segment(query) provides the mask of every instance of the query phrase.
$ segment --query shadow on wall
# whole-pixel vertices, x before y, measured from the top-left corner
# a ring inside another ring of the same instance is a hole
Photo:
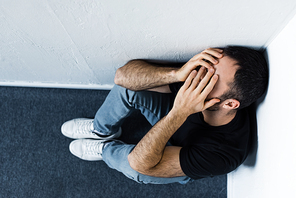
[[[265,93],[255,102],[250,106],[248,108],[250,115],[251,126],[250,143],[250,148],[249,153],[246,159],[243,164],[243,165],[251,167],[254,167],[256,164],[257,157],[258,143],[258,127],[257,118],[256,113],[257,115],[257,110],[260,105],[264,100],[267,94],[268,87],[269,83],[268,82],[267,87]],[[268,74],[269,72],[268,55],[266,50],[263,51],[263,52],[268,65]]]
[[[257,108],[258,107],[257,103],[253,103],[251,106],[247,107],[250,115],[251,129],[250,140],[249,144],[250,148],[249,153],[246,159],[243,164],[243,165],[253,167],[255,166],[257,157],[258,141],[258,135],[257,128],[258,130],[257,122],[257,118],[256,114]]]

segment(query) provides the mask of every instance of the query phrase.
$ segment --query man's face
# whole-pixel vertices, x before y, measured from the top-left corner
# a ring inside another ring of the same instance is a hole
[[[215,85],[215,86],[208,96],[206,100],[209,100],[213,98],[217,98],[222,99],[221,96],[229,90],[229,83],[232,83],[234,79],[235,72],[237,71],[238,67],[239,66],[235,65],[237,62],[229,57],[227,56],[223,56],[220,60],[219,58],[219,63],[213,66],[216,69],[215,74],[218,74],[219,77],[217,82]],[[220,102],[213,106],[207,109],[208,110],[212,111],[219,110],[219,105],[224,101],[220,101]]]

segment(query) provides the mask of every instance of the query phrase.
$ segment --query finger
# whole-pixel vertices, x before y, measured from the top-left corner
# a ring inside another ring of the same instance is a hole
[[[202,57],[202,61],[204,59],[214,64],[215,63],[217,63],[217,59],[216,61],[217,56],[216,58],[210,53],[208,53],[212,51],[211,50],[207,51],[205,50],[203,51],[199,54],[193,57],[192,60],[200,60]]]
[[[200,53],[198,59],[191,59],[191,63],[193,67],[194,64],[194,68],[192,67],[194,69],[198,67],[199,66],[204,67],[209,69],[212,68],[214,67],[212,67],[213,63],[206,61]]]
[[[182,87],[185,89],[188,89],[190,86],[192,82],[192,80],[196,77],[197,73],[196,69],[195,71],[194,69],[189,75],[185,81]]]
[[[204,107],[204,109],[206,109],[216,104],[217,103],[221,102],[220,101],[219,99],[212,99],[209,101],[205,102]]]
[[[206,98],[213,89],[218,80],[218,76],[217,74],[213,76],[210,80],[210,81],[204,89],[200,95],[201,97]]]
[[[192,81],[191,86],[190,84],[190,88],[195,89],[196,89],[196,88],[200,82],[202,77],[204,74],[206,70],[205,67],[201,67],[198,71],[196,76],[195,77]]]
[[[204,90],[208,83],[215,71],[213,68],[211,70],[210,68],[204,77],[199,84],[196,90],[199,94],[200,93]]]
[[[202,56],[204,61],[208,62],[214,65],[217,64],[219,63],[217,62],[219,62],[217,57],[215,57],[212,55],[206,52],[202,52]]]
[[[217,48],[208,48],[209,50],[213,50],[218,52],[221,53],[223,52],[223,49]]]
[[[204,72],[201,77],[201,80],[205,77],[206,73],[207,72]]]
[[[196,60],[199,62],[199,66],[205,67],[205,68],[209,69],[213,68],[213,65],[219,63],[217,62],[215,63],[211,62],[204,58],[200,59],[202,60]]]
[[[196,60],[198,59],[200,54],[205,53],[210,55],[216,58],[222,58],[223,56],[223,51],[222,49],[214,48],[210,48],[206,49],[200,53],[196,55],[193,57],[192,56],[192,60]]]
[[[195,55],[191,60],[195,67],[201,65],[199,66],[203,66],[209,69],[212,68],[213,65],[218,64],[218,59],[223,57],[222,50],[218,49],[210,48],[205,50],[199,54]]]
[[[223,50],[216,48],[209,48],[203,51],[213,56],[214,57],[218,58],[222,58],[223,56]]]

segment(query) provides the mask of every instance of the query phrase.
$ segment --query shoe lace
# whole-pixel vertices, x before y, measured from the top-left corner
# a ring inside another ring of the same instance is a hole
[[[76,124],[78,124],[78,133],[86,134],[92,132],[92,126],[93,122],[92,120],[90,121],[80,121]]]
[[[89,155],[100,155],[101,157],[101,149],[102,145],[101,142],[96,141],[94,142],[89,142],[86,144],[86,148],[85,153]]]

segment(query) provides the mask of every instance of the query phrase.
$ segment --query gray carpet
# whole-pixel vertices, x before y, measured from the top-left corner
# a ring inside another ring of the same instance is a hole
[[[175,198],[189,197],[222,198],[227,197],[226,193],[227,180],[226,176],[203,179],[184,185],[179,184],[157,185],[143,185],[130,180],[120,173],[111,169],[103,162],[90,162],[81,160],[71,154],[68,149],[68,145],[72,140],[63,136],[60,132],[60,127],[66,121],[78,117],[93,117],[107,95],[109,91],[95,90],[47,89],[30,88],[0,87],[0,148],[1,154],[0,197],[18,197],[22,198],[27,197],[31,198],[36,197],[44,198],[51,197],[81,197],[85,198],[92,197],[106,197],[110,198],[117,197],[148,197]],[[139,113],[135,113],[124,122],[122,140],[131,143],[135,143],[140,139],[140,135],[149,130],[149,124]]]

